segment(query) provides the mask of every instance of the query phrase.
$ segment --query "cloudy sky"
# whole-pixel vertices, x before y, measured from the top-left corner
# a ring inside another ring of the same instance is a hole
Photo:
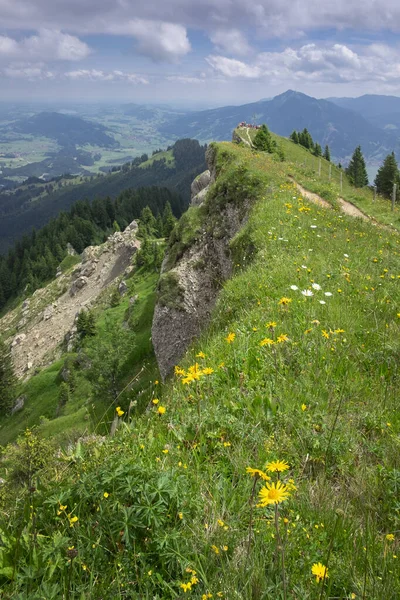
[[[241,0],[0,0],[0,100],[64,100],[162,102],[181,105],[212,106],[243,103],[273,96],[290,88],[320,97],[375,93],[400,95],[400,0]]]

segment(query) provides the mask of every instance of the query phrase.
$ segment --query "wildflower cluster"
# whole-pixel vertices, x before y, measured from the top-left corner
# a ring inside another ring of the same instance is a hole
[[[215,370],[210,367],[202,367],[196,362],[195,364],[190,366],[187,371],[176,365],[174,371],[176,376],[180,377],[183,385],[188,385],[196,381],[198,381],[204,376],[208,376],[213,374]],[[197,356],[201,358],[203,357],[203,353],[199,353]]]
[[[186,570],[190,578],[187,582],[183,582],[180,584],[180,588],[182,589],[184,593],[190,592],[195,585],[199,583],[199,579],[198,579],[196,571],[188,567]]]

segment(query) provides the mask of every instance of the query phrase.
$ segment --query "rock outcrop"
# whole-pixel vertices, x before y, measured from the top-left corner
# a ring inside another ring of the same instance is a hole
[[[60,275],[46,287],[38,290],[20,306],[6,314],[0,321],[0,327],[3,332],[18,330],[18,335],[8,340],[16,373],[20,377],[28,377],[36,368],[48,365],[60,354],[62,345],[69,351],[73,350],[76,333],[75,317],[82,309],[94,306],[99,296],[109,285],[116,284],[127,277],[132,267],[132,257],[141,245],[136,237],[137,225],[135,220],[122,232],[114,233],[103,245],[87,247],[81,255],[82,262],[77,264],[69,271]]]
[[[221,286],[232,274],[232,261],[230,245],[231,240],[239,231],[247,220],[248,208],[230,203],[223,204],[221,209],[213,210],[212,199],[207,198],[206,205],[208,213],[193,243],[179,254],[180,258],[171,265],[171,257],[175,251],[173,245],[168,251],[162,267],[159,285],[159,295],[153,319],[152,330],[152,339],[161,375],[164,380],[178,362],[192,341],[208,323]],[[194,181],[192,188],[195,199],[214,182],[216,176],[214,150],[211,145],[206,154],[209,170]]]

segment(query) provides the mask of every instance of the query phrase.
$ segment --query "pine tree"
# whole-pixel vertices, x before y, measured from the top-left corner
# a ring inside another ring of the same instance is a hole
[[[365,162],[360,145],[355,150],[348,166],[346,172],[352,184],[356,187],[360,188],[368,185],[368,176]]]
[[[163,213],[163,234],[165,238],[168,238],[170,235],[175,226],[176,220],[174,216],[173,215],[170,203],[167,200]]]
[[[156,222],[156,227],[155,225],[156,230],[155,232],[158,238],[159,236],[159,238],[163,237],[163,221],[161,216],[159,212],[157,215]]]
[[[265,151],[270,153],[273,152],[274,146],[272,138],[270,133],[267,127],[263,124],[254,137],[253,144],[255,148],[261,151]]]
[[[379,169],[376,176],[375,181],[376,188],[378,193],[391,198],[394,183],[399,183],[399,171],[394,152],[393,152],[384,159],[384,163]]]
[[[314,148],[314,152],[313,152],[316,157],[318,157],[322,156],[322,149],[319,143],[316,143]]]
[[[16,382],[10,353],[4,342],[0,341],[0,412],[2,415],[7,414],[11,411],[15,397],[15,392]]]
[[[76,325],[77,327],[77,333],[83,338],[87,336],[91,337],[95,335],[96,331],[95,318],[93,313],[94,312],[90,311],[83,310],[79,313]]]
[[[290,138],[295,144],[299,144],[299,138],[298,134],[296,130],[295,130],[291,133]]]
[[[300,133],[299,134],[299,143],[304,147],[312,151],[314,147],[314,143],[311,135],[308,131],[307,128],[303,128],[305,129]]]
[[[328,145],[326,145],[325,148],[323,156],[326,160],[330,162],[331,161],[330,150]]]

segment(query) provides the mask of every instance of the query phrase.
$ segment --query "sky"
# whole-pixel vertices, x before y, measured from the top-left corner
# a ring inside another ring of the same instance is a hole
[[[0,101],[129,102],[176,105],[197,108],[246,103],[272,97],[290,88],[316,97],[357,96],[367,93],[400,95],[400,1],[394,0],[195,0],[0,0]]]

